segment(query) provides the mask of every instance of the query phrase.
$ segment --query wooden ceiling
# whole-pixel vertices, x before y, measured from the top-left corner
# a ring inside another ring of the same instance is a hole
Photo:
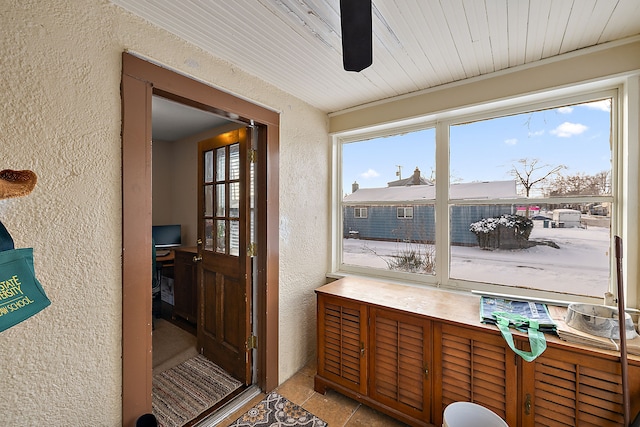
[[[640,34],[640,0],[373,0],[373,65],[359,73],[343,71],[340,31],[339,0],[110,0],[115,4],[152,23],[326,112],[334,112],[383,99],[410,93],[534,62],[562,54]],[[200,66],[191,57],[184,61],[194,67]]]

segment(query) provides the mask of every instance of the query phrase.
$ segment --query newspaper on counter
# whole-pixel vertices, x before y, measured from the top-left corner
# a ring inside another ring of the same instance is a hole
[[[480,318],[483,323],[492,324],[496,324],[496,320],[493,314],[495,312],[505,312],[520,315],[529,319],[538,321],[539,326],[538,330],[545,333],[556,333],[556,324],[549,313],[547,305],[539,302],[521,301],[482,296],[480,303]]]

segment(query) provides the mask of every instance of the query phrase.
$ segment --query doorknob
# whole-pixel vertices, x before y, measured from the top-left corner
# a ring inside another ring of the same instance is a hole
[[[197,245],[200,246],[201,246],[203,242],[202,239],[198,238],[197,241]]]
[[[197,255],[193,257],[193,262],[196,263],[202,260],[202,256],[201,255]]]

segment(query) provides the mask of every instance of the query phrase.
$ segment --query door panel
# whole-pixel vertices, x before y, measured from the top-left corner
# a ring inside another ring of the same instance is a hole
[[[251,382],[251,352],[246,346],[247,339],[251,334],[251,276],[247,253],[249,230],[249,215],[250,197],[248,153],[250,131],[239,129],[199,142],[199,180],[200,184],[199,207],[199,252],[200,262],[198,267],[200,300],[198,330],[198,346],[203,354],[234,376],[247,384]]]
[[[414,418],[426,421],[430,421],[431,381],[429,371],[431,364],[431,322],[425,318],[372,307],[370,311],[370,345],[371,351],[369,396],[375,400],[409,415]]]
[[[368,356],[365,351],[365,346],[367,342],[367,306],[353,301],[334,298],[324,295],[318,294],[318,374],[338,384],[363,395],[367,395],[367,360]]]

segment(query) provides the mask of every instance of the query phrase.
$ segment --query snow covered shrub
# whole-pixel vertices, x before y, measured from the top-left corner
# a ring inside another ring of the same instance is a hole
[[[386,259],[387,267],[391,270],[402,271],[414,273],[432,273],[435,267],[435,254],[432,247],[424,246],[424,248],[416,247],[407,247],[392,255],[391,259]]]
[[[513,249],[526,248],[532,246],[528,241],[530,235],[533,228],[533,222],[529,219],[521,216],[509,214],[505,214],[495,218],[484,218],[471,224],[469,230],[475,234],[477,238],[479,246],[483,249],[493,249],[497,248],[506,249]]]

